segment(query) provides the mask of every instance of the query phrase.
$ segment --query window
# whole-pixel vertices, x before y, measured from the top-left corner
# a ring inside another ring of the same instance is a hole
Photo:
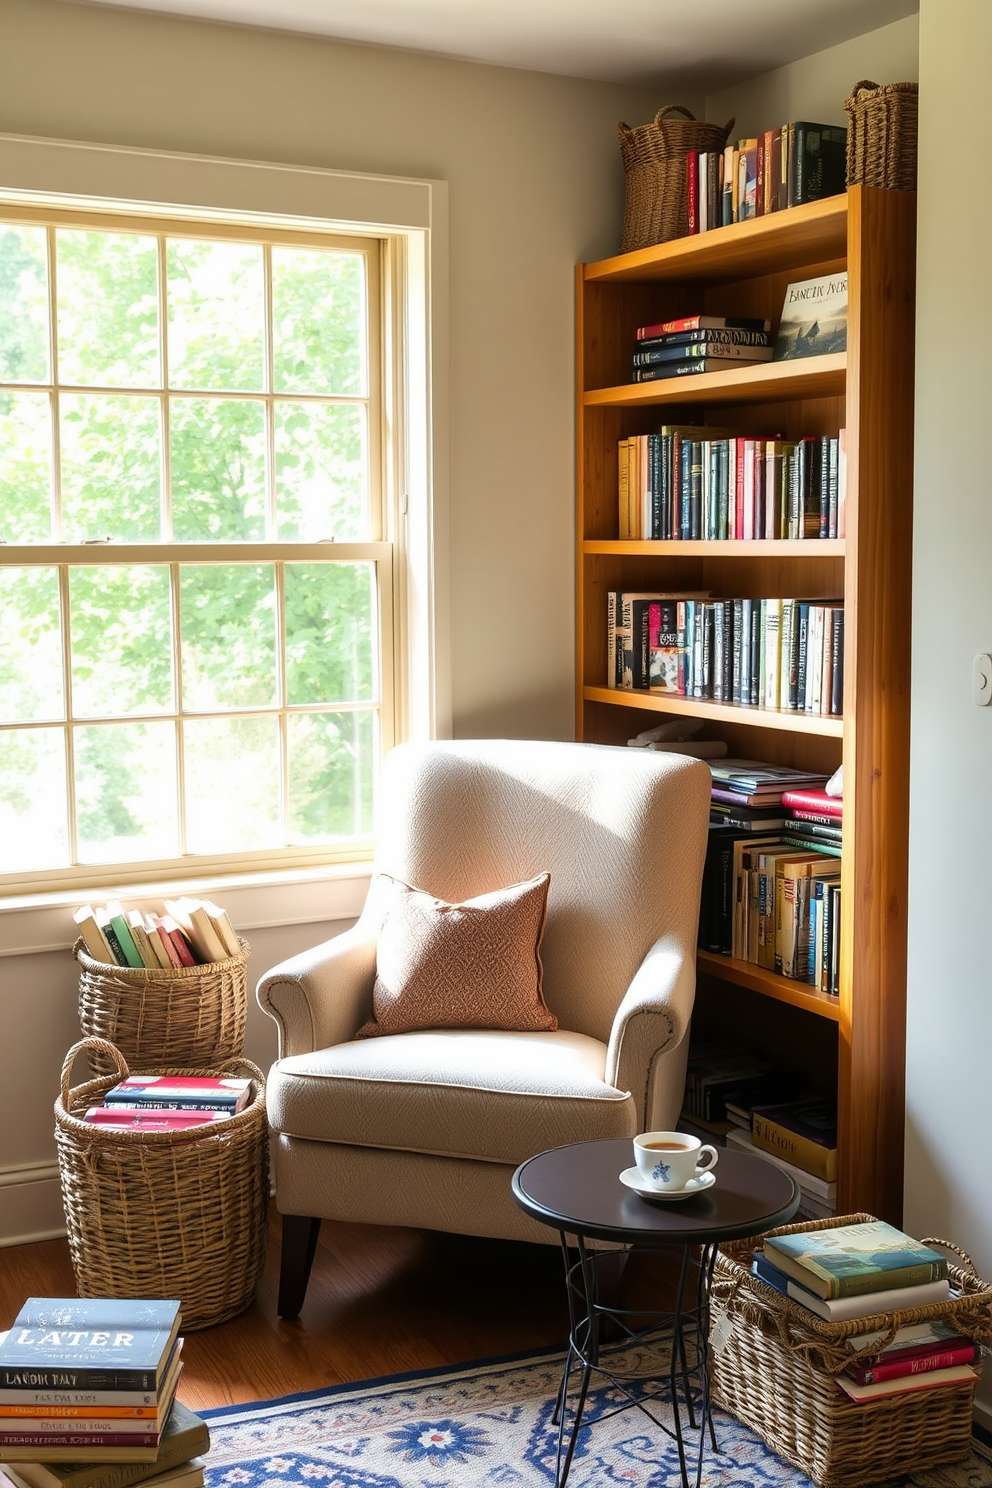
[[[393,737],[393,549],[385,500],[390,398],[384,358],[382,239],[238,224],[6,207],[0,216],[0,698],[0,883],[51,883],[289,862],[367,852],[378,759]]]

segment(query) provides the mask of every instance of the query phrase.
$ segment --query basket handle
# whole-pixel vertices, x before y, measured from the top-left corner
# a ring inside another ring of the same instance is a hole
[[[698,122],[695,115],[686,107],[678,104],[668,104],[659,109],[655,117],[655,123],[658,127],[662,127],[665,119],[665,116],[673,112],[678,112],[684,115],[686,119],[692,122]]]
[[[851,92],[844,105],[846,111],[851,112],[857,103],[861,92],[880,92],[880,85],[872,80],[861,79],[853,86]]]
[[[61,1096],[63,1108],[69,1110],[70,1079],[72,1067],[76,1057],[80,1052],[91,1049],[106,1054],[116,1062],[120,1079],[127,1078],[130,1070],[122,1054],[112,1042],[95,1036],[89,1036],[75,1043],[66,1054],[61,1073]]]
[[[968,1254],[961,1248],[939,1237],[927,1237],[920,1242],[928,1246],[936,1245],[952,1252],[964,1261],[969,1273],[976,1278],[981,1279],[973,1262]]]

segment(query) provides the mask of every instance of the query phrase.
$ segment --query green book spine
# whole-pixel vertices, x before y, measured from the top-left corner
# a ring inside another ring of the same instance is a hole
[[[123,915],[114,915],[110,922],[126,959],[127,966],[144,969],[144,964],[135,944],[126,920]]]

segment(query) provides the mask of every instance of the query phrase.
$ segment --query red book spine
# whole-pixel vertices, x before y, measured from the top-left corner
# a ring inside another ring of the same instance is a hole
[[[901,1378],[962,1364],[971,1364],[981,1357],[980,1347],[969,1342],[940,1352],[920,1353],[869,1366],[863,1364],[849,1366],[846,1372],[860,1384],[869,1384],[892,1379]]]
[[[744,521],[744,476],[745,442],[744,437],[739,437],[734,441],[735,453],[735,498],[732,528],[730,536],[735,539],[742,539],[750,535],[745,532]]]
[[[57,1432],[40,1434],[4,1430],[0,1435],[0,1446],[51,1448],[78,1448],[125,1447],[142,1449],[158,1447],[160,1441],[160,1433],[91,1433],[80,1431]]]
[[[831,818],[841,819],[843,812],[842,798],[831,796],[821,790],[792,789],[784,792],[781,799],[784,806],[805,811],[814,811]]]
[[[690,235],[699,234],[699,151],[689,151],[686,160],[688,231]]]

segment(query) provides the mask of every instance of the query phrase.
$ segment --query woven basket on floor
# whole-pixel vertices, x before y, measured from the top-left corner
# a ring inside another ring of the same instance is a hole
[[[620,122],[618,128],[625,179],[625,206],[620,248],[623,253],[665,242],[688,235],[686,156],[690,151],[722,152],[734,120],[723,127],[697,120],[689,110],[679,105],[667,105],[660,109],[651,124],[632,127]]]
[[[179,1298],[184,1332],[201,1329],[239,1314],[252,1302],[264,1259],[268,1192],[268,1145],[263,1072],[248,1059],[236,1058],[210,1069],[162,1069],[159,1073],[249,1076],[257,1082],[254,1098],[245,1109],[225,1120],[173,1133],[116,1131],[81,1120],[87,1107],[100,1104],[110,1088],[129,1073],[126,1061],[111,1043],[87,1037],[70,1048],[63,1065],[61,1095],[55,1106],[56,1136],[63,1203],[78,1294],[83,1297],[111,1296]],[[70,1089],[71,1066],[80,1052],[103,1056],[115,1072]]]
[[[874,187],[916,191],[917,176],[918,84],[907,82],[879,85],[869,80],[860,80],[854,87],[844,106],[849,118],[847,137],[847,185],[858,184]]]
[[[757,1432],[774,1452],[796,1465],[822,1488],[855,1488],[903,1473],[966,1459],[971,1449],[974,1383],[937,1387],[856,1403],[845,1394],[834,1378],[846,1365],[883,1347],[885,1340],[872,1341],[858,1352],[847,1346],[846,1338],[886,1330],[891,1338],[897,1328],[938,1316],[966,1336],[982,1343],[992,1339],[992,1288],[978,1277],[968,1257],[944,1240],[925,1241],[956,1252],[965,1267],[949,1266],[951,1285],[961,1293],[947,1302],[839,1323],[827,1323],[750,1272],[751,1255],[762,1236],[720,1245],[711,1290],[711,1382],[715,1399]],[[857,1214],[782,1227],[769,1234],[786,1234],[866,1221],[874,1216]]]
[[[112,966],[92,959],[79,939],[73,949],[80,968],[78,1003],[82,1034],[116,1045],[134,1073],[179,1066],[213,1067],[240,1055],[243,1047],[247,1015],[247,963],[250,946],[242,940],[239,954],[222,961],[169,970]],[[117,1068],[113,1060],[93,1047],[88,1054],[95,1074],[110,1074]]]

